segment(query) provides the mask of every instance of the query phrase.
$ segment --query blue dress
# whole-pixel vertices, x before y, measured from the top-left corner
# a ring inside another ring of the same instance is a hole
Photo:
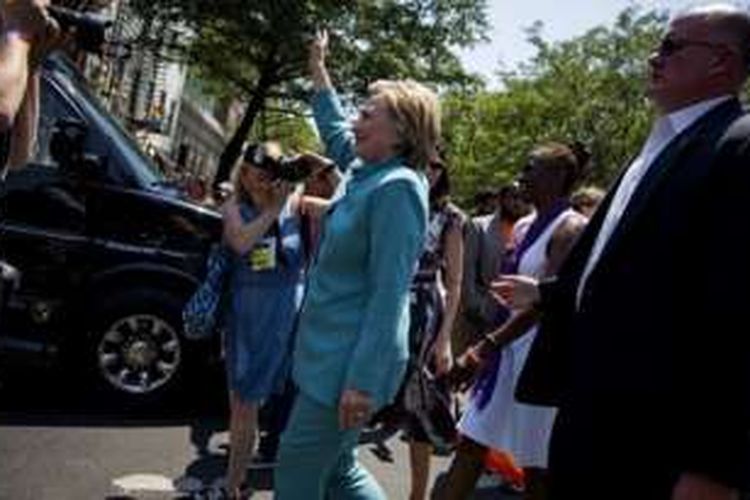
[[[241,255],[231,252],[231,262],[227,320],[225,357],[229,386],[244,402],[260,402],[273,393],[281,391],[290,369],[293,328],[303,295],[304,255],[299,219],[287,203],[279,216],[279,230],[277,234],[270,230],[254,246],[250,251]],[[259,215],[259,211],[250,205],[243,203],[239,208],[245,224]]]

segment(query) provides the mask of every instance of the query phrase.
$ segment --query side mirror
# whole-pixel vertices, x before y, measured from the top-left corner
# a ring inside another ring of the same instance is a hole
[[[88,129],[85,123],[77,120],[65,119],[60,119],[55,122],[51,135],[49,147],[51,157],[62,169],[71,166],[79,161],[84,156],[84,146]]]
[[[60,169],[75,176],[79,176],[90,179],[100,177],[104,167],[104,160],[100,157],[85,152],[85,140],[89,129],[86,124],[78,120],[61,119],[56,122],[52,132],[49,148],[52,159],[58,164]]]

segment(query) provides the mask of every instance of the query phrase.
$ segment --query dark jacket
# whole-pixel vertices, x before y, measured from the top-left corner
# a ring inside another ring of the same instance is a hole
[[[580,238],[555,281],[543,286],[543,315],[540,331],[530,354],[516,394],[521,401],[560,407],[565,416],[589,415],[596,439],[626,429],[634,435],[651,436],[647,449],[611,449],[612,454],[658,454],[665,470],[699,472],[731,485],[747,485],[750,474],[750,330],[745,312],[750,308],[750,223],[746,212],[750,193],[750,117],[743,116],[739,102],[733,99],[714,108],[677,137],[657,159],[639,185],[586,284],[579,309],[575,305],[577,285],[616,188],[612,189]],[[585,453],[585,449],[567,450],[562,443],[559,456]]]
[[[464,226],[464,269],[462,281],[461,309],[463,318],[468,328],[475,330],[474,335],[483,333],[493,325],[499,309],[498,303],[490,293],[490,284],[498,276],[505,252],[506,243],[502,237],[500,229],[501,221],[500,212],[493,214],[471,218]]]

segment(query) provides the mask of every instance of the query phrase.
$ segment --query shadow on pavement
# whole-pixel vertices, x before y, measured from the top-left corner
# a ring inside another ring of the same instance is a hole
[[[96,389],[78,374],[55,367],[39,367],[32,370],[27,367],[2,367],[0,374],[0,426],[86,427],[112,426],[127,427],[190,425],[197,421],[226,420],[227,408],[226,389],[221,371],[209,373],[182,390],[163,398],[134,403]],[[213,429],[196,428],[194,432],[197,447]]]
[[[175,488],[178,494],[186,495],[190,498],[195,498],[207,490],[216,489],[219,485],[224,483],[228,458],[226,453],[207,453],[202,454],[186,467],[183,476],[175,480]],[[246,486],[253,491],[273,491],[273,467],[269,465],[253,465],[247,470]]]
[[[466,500],[520,500],[523,495],[508,488],[501,485],[495,481],[484,481],[480,479],[479,483],[475,489],[473,494]],[[431,500],[439,500],[442,488],[447,478],[447,473],[443,472],[437,477],[432,491],[430,496]]]

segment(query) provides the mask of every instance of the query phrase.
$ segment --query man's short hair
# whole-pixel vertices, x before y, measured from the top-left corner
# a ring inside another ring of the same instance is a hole
[[[494,189],[488,188],[482,188],[478,190],[474,196],[473,201],[475,205],[480,205],[478,204],[486,203],[495,199],[497,195]]]

